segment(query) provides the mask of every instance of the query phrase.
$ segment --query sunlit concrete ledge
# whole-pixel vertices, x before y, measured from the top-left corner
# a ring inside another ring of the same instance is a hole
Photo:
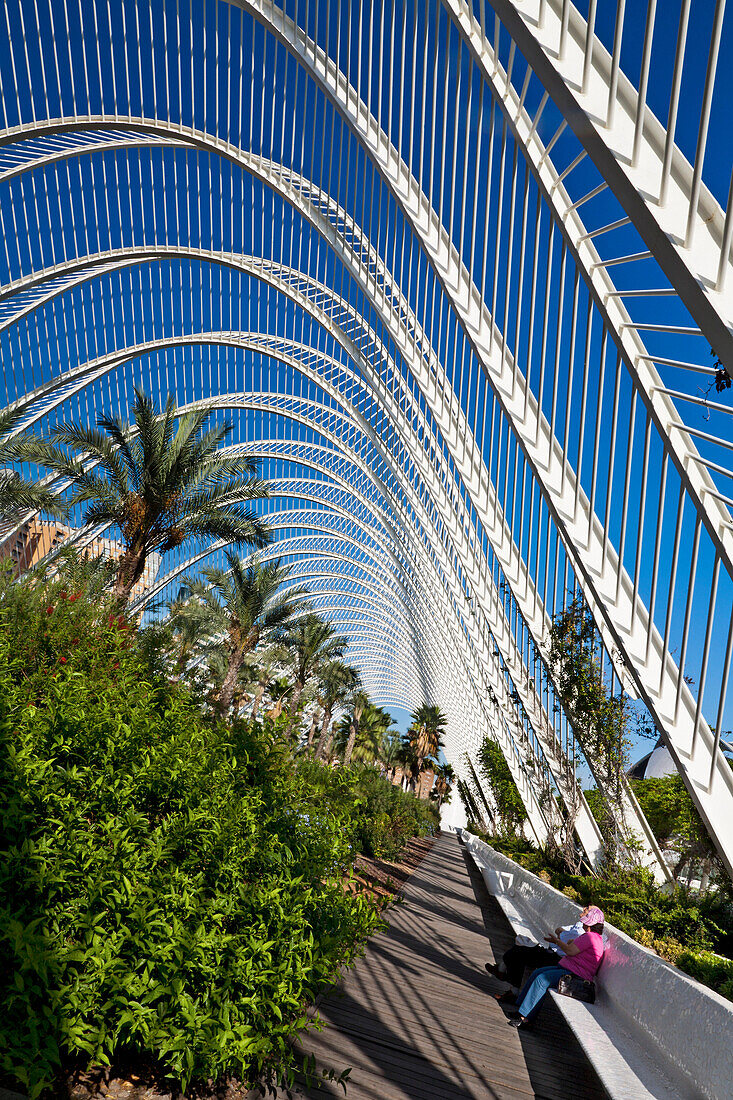
[[[606,923],[609,942],[597,980],[597,1002],[591,1017],[612,1036],[627,1037],[637,1050],[621,1052],[632,1062],[645,1057],[658,1068],[662,1076],[675,1080],[678,1095],[724,1100],[733,1094],[733,1003],[701,984],[612,926]],[[461,834],[491,893],[496,897],[515,929],[540,938],[545,931],[576,922],[581,908],[562,893],[464,830]],[[587,1008],[572,1001],[567,1018],[580,1038],[583,1029],[582,1014]]]

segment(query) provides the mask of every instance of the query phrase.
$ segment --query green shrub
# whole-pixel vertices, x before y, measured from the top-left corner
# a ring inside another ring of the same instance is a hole
[[[679,955],[676,962],[679,967],[690,975],[716,991],[723,996],[733,1000],[733,960],[723,958],[711,952],[697,952],[690,950],[686,950]]]
[[[492,792],[502,827],[508,830],[520,827],[527,818],[525,806],[502,751],[497,742],[487,736],[483,740],[478,751],[478,764]]]
[[[370,764],[355,764],[348,768],[331,768],[307,757],[298,764],[298,774],[304,794],[312,803],[312,813],[317,814],[324,805],[337,817],[353,851],[372,857],[396,859],[408,839],[415,836],[432,834],[439,829],[439,814],[434,804],[422,800],[392,784]]]
[[[314,823],[309,816],[310,805],[280,740],[269,726],[236,725],[231,729],[204,719],[188,692],[155,676],[137,651],[134,628],[103,601],[93,604],[59,584],[17,586],[0,598],[0,795],[5,813],[0,855],[0,1000],[4,1022],[0,1066],[34,1098],[71,1064],[105,1064],[122,1053],[150,1057],[180,1083],[233,1073],[249,1081],[271,1066],[284,1073],[293,1062],[291,1038],[306,1025],[304,1007],[354,954],[359,943],[380,924],[376,904],[343,890],[342,873],[352,863],[349,842],[341,827],[342,815],[325,806]]]

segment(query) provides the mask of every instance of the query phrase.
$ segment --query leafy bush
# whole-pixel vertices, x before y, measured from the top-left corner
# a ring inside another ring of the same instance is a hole
[[[478,764],[493,794],[502,827],[507,830],[521,827],[527,816],[523,801],[515,783],[503,753],[497,742],[486,736],[478,750]]]
[[[230,728],[205,720],[187,691],[156,676],[138,651],[134,627],[102,599],[95,603],[57,583],[6,586],[0,595],[0,795],[5,811],[0,857],[0,999],[4,1020],[0,1066],[34,1098],[71,1064],[106,1064],[123,1053],[149,1057],[180,1082],[234,1073],[249,1081],[271,1065],[285,1073],[292,1062],[291,1039],[306,1023],[304,1008],[380,923],[378,908],[364,896],[343,891],[342,874],[352,861],[340,814],[322,807],[316,828],[307,816],[311,805],[273,728],[242,723]]]
[[[395,859],[410,837],[435,833],[439,827],[439,814],[435,806],[392,784],[369,764],[355,764],[348,768],[329,768],[308,757],[300,762],[298,771],[305,797],[310,798],[315,815],[324,804],[336,815],[353,851],[372,857]]]
[[[719,956],[711,952],[694,952],[690,950],[685,950],[678,956],[676,963],[684,971],[728,999],[733,1000],[733,961]]]

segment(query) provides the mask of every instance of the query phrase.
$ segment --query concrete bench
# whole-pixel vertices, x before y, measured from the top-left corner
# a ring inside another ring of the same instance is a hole
[[[471,853],[490,893],[495,897],[516,935],[522,935],[535,942],[542,943],[542,933],[531,923],[515,904],[513,897],[513,875],[506,872],[498,872],[489,867],[485,862],[477,860],[475,854]]]
[[[597,1000],[593,1006],[550,992],[551,997],[572,1030],[612,1100],[729,1100],[733,1095],[733,1005],[607,924],[609,944],[596,980]],[[489,890],[501,907],[516,934],[526,935],[540,943],[547,928],[575,923],[581,908],[523,868],[464,831],[462,837]]]
[[[593,1066],[610,1100],[677,1100],[682,1097],[698,1098],[703,1095],[686,1082],[673,1079],[674,1067],[655,1064],[653,1051],[642,1046],[637,1035],[633,1035],[616,1020],[603,1004],[588,1005],[550,990],[550,996],[571,1028],[579,1044]]]

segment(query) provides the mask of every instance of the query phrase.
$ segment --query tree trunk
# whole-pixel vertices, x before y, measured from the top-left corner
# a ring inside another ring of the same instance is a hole
[[[412,780],[413,784],[412,788],[417,797],[419,798],[419,789],[423,773],[424,759],[425,759],[424,755],[418,757],[417,766],[417,773]]]
[[[300,702],[305,686],[305,682],[298,678],[295,682],[289,705],[289,709],[290,717],[287,728],[287,733],[292,734],[295,726],[297,713]]]
[[[359,730],[359,718],[354,714],[351,721],[349,736],[344,753],[344,767],[349,767],[355,743]]]
[[[244,689],[239,686],[235,686],[235,690],[233,698],[234,716],[238,717],[241,710],[249,701],[250,697],[248,693]]]
[[[217,710],[222,719],[226,716],[232,703],[239,672],[243,663],[244,655],[239,649],[234,649],[229,656],[229,663],[226,675],[217,697]]]
[[[706,858],[703,863],[702,867],[700,889],[700,895],[707,893],[712,869],[712,858]]]
[[[682,873],[683,870],[688,861],[689,856],[685,853],[682,853],[672,871],[673,879],[677,882]]]
[[[139,549],[129,548],[125,550],[119,560],[113,591],[122,606],[124,606],[129,602],[130,594],[134,586],[143,574],[146,562],[147,554],[144,547]]]
[[[318,722],[318,713],[317,708],[314,708],[311,724],[308,736],[307,748],[307,752],[310,753]]]
[[[251,713],[251,718],[256,718],[259,710],[260,705],[266,689],[266,682],[259,681],[255,691]]]
[[[322,726],[315,753],[315,758],[321,760],[325,751],[331,720],[331,710],[328,706],[324,708]]]

